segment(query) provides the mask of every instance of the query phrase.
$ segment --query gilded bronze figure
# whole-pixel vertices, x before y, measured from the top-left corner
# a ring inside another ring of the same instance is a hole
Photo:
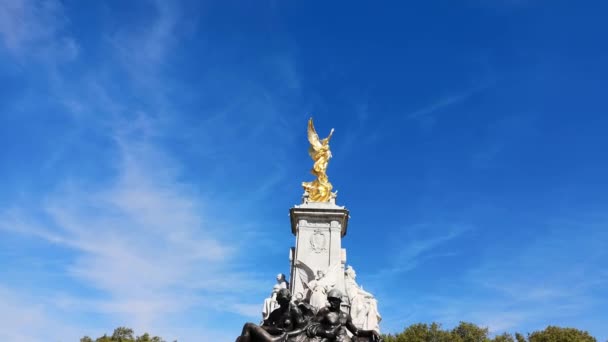
[[[315,130],[312,118],[308,121],[308,139],[310,143],[309,154],[313,160],[314,164],[311,173],[317,177],[317,179],[311,182],[303,182],[302,185],[304,189],[308,194],[309,200],[313,202],[328,202],[331,197],[332,184],[329,181],[326,172],[329,160],[332,156],[329,145],[329,141],[332,135],[334,130],[332,129],[327,137],[323,139],[319,139],[319,137]]]

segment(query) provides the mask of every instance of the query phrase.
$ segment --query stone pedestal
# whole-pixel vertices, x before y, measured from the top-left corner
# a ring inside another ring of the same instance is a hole
[[[295,299],[299,293],[306,298],[310,296],[310,292],[303,283],[313,279],[319,270],[326,273],[326,277],[335,281],[335,287],[345,294],[344,279],[344,268],[346,261],[346,251],[341,246],[341,238],[346,235],[349,213],[343,206],[338,206],[332,202],[306,202],[301,205],[297,205],[290,209],[291,227],[292,232],[296,237],[296,246],[290,250],[291,290]],[[305,264],[304,268],[312,272],[312,279],[302,279],[302,272],[297,270],[299,264]]]

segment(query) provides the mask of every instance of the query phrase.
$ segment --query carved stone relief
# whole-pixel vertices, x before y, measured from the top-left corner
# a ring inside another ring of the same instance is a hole
[[[315,230],[313,234],[310,237],[310,241],[309,239],[311,250],[316,253],[320,253],[327,250],[327,237],[325,233],[320,230]]]

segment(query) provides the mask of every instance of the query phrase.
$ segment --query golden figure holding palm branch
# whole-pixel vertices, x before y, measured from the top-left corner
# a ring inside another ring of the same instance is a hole
[[[309,149],[309,153],[315,164],[310,172],[318,178],[311,182],[303,182],[302,185],[304,189],[308,194],[309,201],[316,202],[328,202],[332,195],[332,185],[329,181],[326,172],[329,160],[332,156],[329,146],[329,142],[334,130],[331,130],[327,138],[319,139],[319,137],[315,130],[312,118],[308,121],[308,139],[311,145]]]

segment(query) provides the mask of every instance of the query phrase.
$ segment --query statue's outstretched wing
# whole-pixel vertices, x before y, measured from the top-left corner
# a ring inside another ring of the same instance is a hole
[[[336,285],[337,283],[337,276],[338,272],[337,272],[340,266],[339,262],[335,264],[330,266],[325,274],[326,274],[324,281],[327,286],[332,287]]]
[[[296,269],[298,273],[300,279],[302,283],[304,288],[308,288],[308,284],[311,280],[315,279],[314,272],[311,268],[302,262],[298,260],[297,260],[295,264]]]
[[[312,118],[310,118],[308,124],[308,139],[310,143],[312,148],[316,151],[317,151],[323,147],[323,146],[316,131],[314,127]]]

